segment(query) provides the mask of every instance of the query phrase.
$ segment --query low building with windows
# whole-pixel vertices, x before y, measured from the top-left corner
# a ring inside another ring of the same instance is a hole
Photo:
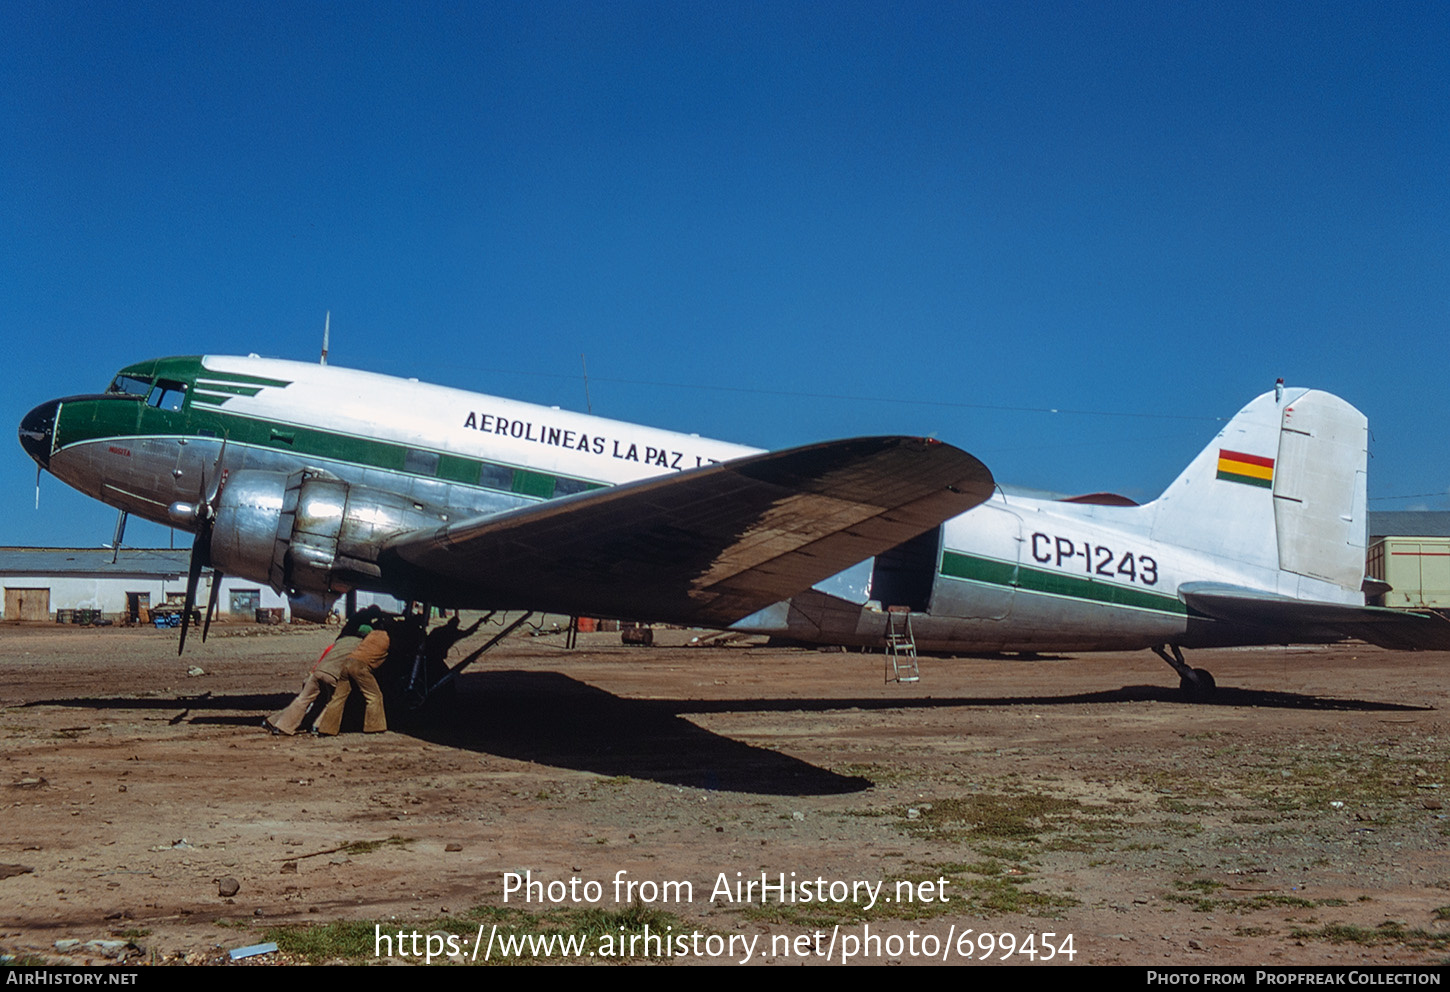
[[[91,621],[103,619],[116,623],[148,623],[152,611],[169,603],[179,604],[185,596],[190,549],[104,549],[0,547],[0,584],[3,590],[3,621]],[[263,584],[227,576],[222,583],[218,605],[218,619],[256,622],[258,610],[280,610],[286,619],[287,599]],[[210,595],[211,575],[204,571],[198,592],[198,606],[203,609]]]

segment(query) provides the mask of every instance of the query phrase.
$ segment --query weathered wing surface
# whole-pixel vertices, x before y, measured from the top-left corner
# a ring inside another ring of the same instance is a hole
[[[988,499],[995,484],[990,472],[978,459],[950,445],[915,437],[875,437],[828,442],[740,459],[403,535],[391,542],[381,561],[386,581],[420,599],[446,606],[521,609],[723,626],[792,595],[860,561],[903,542]]]
[[[1401,650],[1450,650],[1450,620],[1433,613],[1418,613],[1377,607],[1303,601],[1228,585],[1205,583],[1185,583],[1179,590],[1180,597],[1191,610],[1222,621],[1259,627],[1282,633],[1285,643],[1306,639],[1356,638],[1384,647]]]

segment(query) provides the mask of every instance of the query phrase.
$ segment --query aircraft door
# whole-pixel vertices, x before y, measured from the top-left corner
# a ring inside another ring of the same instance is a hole
[[[908,607],[914,613],[926,612],[929,606],[941,545],[941,529],[938,525],[907,542],[877,555],[874,561],[870,585],[870,597],[882,604],[883,608]]]

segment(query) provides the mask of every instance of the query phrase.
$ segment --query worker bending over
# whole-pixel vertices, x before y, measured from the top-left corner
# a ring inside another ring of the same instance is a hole
[[[319,734],[329,736],[338,734],[347,699],[354,685],[362,694],[366,704],[364,722],[364,733],[379,733],[387,730],[383,696],[373,671],[387,660],[391,642],[388,630],[392,623],[386,619],[378,619],[359,645],[341,663],[335,692],[317,721],[316,729]]]

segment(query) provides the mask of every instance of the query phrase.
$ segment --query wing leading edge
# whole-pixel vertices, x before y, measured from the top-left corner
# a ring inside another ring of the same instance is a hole
[[[1303,601],[1228,585],[1213,583],[1187,583],[1180,587],[1180,599],[1193,611],[1220,621],[1270,629],[1282,633],[1286,644],[1301,639],[1336,639],[1352,637],[1395,650],[1450,650],[1450,620],[1435,613],[1420,613],[1377,607]]]
[[[523,609],[724,626],[921,533],[987,500],[996,483],[979,460],[953,446],[927,439],[892,436],[841,440],[753,456],[402,535],[390,543],[382,558],[384,579],[418,597],[441,605]]]

